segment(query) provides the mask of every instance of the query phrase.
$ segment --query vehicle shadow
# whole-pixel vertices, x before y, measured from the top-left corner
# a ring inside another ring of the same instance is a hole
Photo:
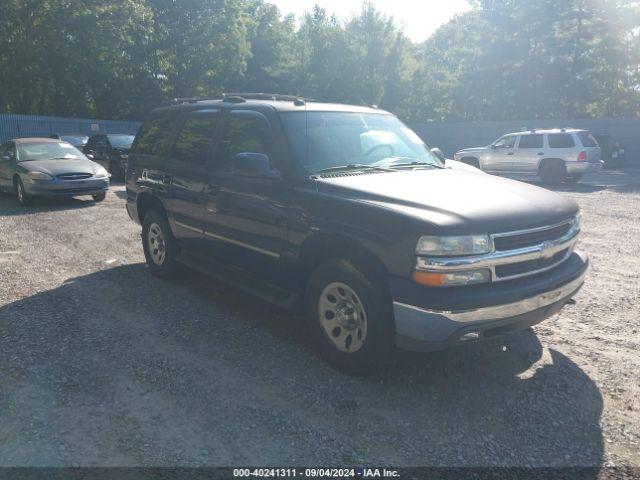
[[[69,210],[91,207],[97,203],[91,197],[53,198],[49,199],[41,198],[35,198],[32,206],[24,206],[20,205],[16,197],[9,194],[4,193],[0,195],[0,216],[20,216],[48,211]]]
[[[189,466],[259,465],[264,466],[385,464],[399,466],[601,466],[603,459],[603,439],[599,423],[603,405],[599,390],[586,373],[559,351],[544,349],[533,331],[524,331],[505,338],[426,355],[401,354],[395,366],[366,377],[353,377],[332,369],[313,352],[297,317],[193,272],[183,270],[178,280],[164,281],[151,276],[141,263],[109,269],[70,279],[55,289],[17,300],[0,307],[0,463],[15,465]]]

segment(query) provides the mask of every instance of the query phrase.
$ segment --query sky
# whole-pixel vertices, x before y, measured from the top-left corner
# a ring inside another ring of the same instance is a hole
[[[437,28],[450,20],[455,14],[464,12],[470,9],[467,0],[372,0],[377,8],[386,14],[393,16],[397,24],[404,27],[405,34],[415,42],[421,42],[427,39]],[[306,11],[310,11],[314,4],[318,4],[330,13],[334,13],[341,18],[349,17],[359,12],[362,4],[362,0],[267,0],[278,6],[283,14],[294,13],[298,18]]]

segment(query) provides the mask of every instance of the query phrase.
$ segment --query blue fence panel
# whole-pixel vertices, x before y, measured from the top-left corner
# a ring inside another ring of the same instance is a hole
[[[54,133],[66,134],[75,133],[82,133],[88,135],[100,133],[136,134],[141,123],[135,122],[114,121],[108,120],[67,118],[30,115],[0,114],[0,143],[13,138],[28,137],[47,137]]]

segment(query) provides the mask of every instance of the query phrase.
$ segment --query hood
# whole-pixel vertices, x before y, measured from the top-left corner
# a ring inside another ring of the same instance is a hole
[[[561,222],[579,211],[576,203],[548,190],[525,183],[469,170],[455,169],[430,169],[322,178],[317,179],[318,190],[323,193],[339,196],[372,204],[418,218],[439,227],[442,234],[499,233],[547,225]]]
[[[479,173],[484,173],[479,169],[471,165],[461,162],[455,160],[447,159],[445,164],[452,169],[457,170],[462,170],[473,171]]]
[[[53,176],[71,173],[86,173],[95,174],[100,165],[87,159],[73,159],[65,160],[57,159],[55,160],[32,160],[24,161],[19,163],[22,167],[29,171],[43,172]]]

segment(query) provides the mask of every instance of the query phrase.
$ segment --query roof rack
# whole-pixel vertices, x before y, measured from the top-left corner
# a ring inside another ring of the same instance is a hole
[[[215,100],[220,100],[233,103],[243,103],[249,100],[292,101],[297,106],[301,106],[306,104],[306,102],[311,102],[315,101],[314,99],[295,96],[291,95],[264,93],[254,93],[235,92],[231,93],[224,93],[220,96],[216,97],[206,98],[189,97],[185,98],[173,98],[173,104],[193,104],[200,101]]]

